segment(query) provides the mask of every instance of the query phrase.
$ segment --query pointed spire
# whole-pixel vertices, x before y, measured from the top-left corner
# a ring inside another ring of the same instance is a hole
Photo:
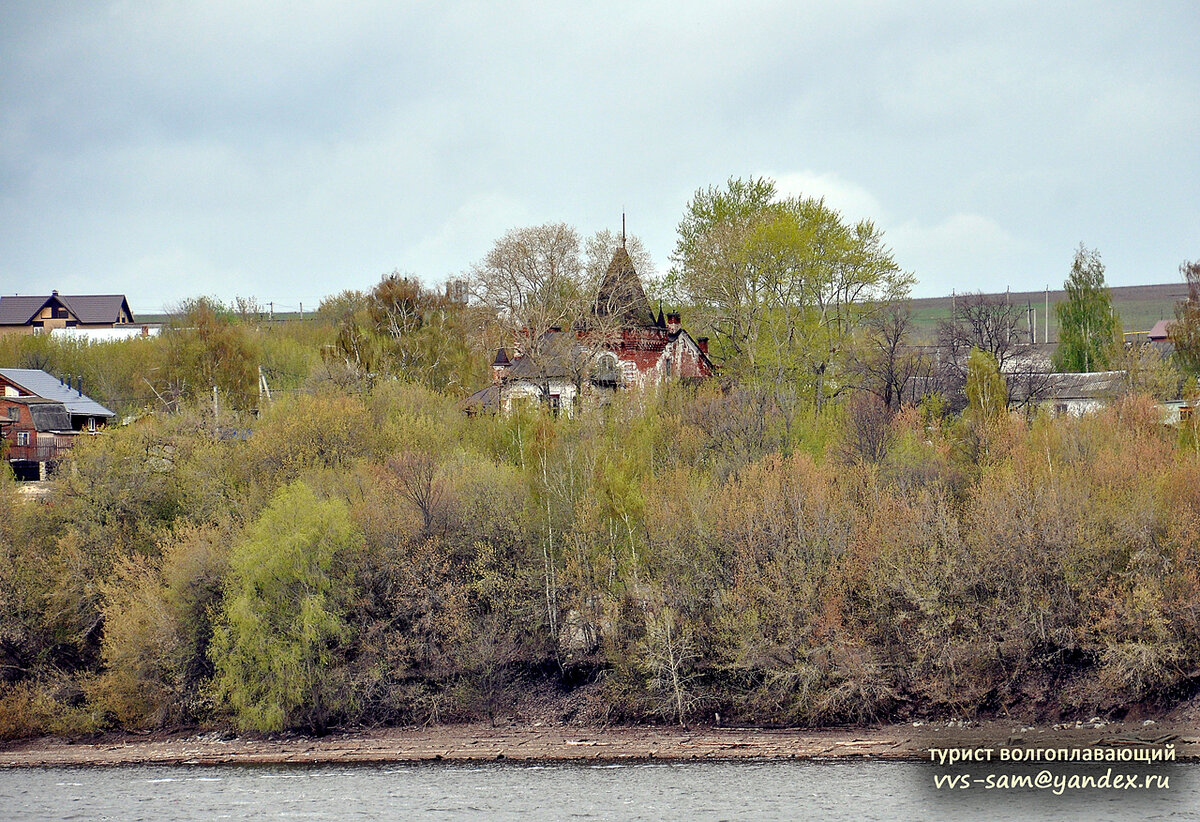
[[[626,216],[623,210],[622,217],[622,227],[621,244],[622,248],[626,248]]]
[[[597,297],[594,311],[597,316],[621,316],[623,326],[647,327],[655,325],[655,318],[631,259],[624,247],[619,247],[616,251],[601,285]]]

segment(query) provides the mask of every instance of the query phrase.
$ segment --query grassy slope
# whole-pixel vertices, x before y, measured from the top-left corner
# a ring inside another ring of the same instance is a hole
[[[1186,297],[1186,286],[1182,283],[1116,287],[1111,289],[1115,306],[1125,332],[1146,332],[1159,320],[1173,318],[1175,302]],[[935,334],[937,322],[950,317],[952,297],[913,299],[912,304],[917,339],[931,340]],[[1041,341],[1045,314],[1046,292],[1013,292],[1007,296],[1012,302],[1020,305],[1031,304],[1037,311],[1038,337]],[[1050,291],[1051,343],[1056,340],[1054,314],[1055,304],[1066,299],[1065,290]],[[1003,292],[992,296],[1004,298]]]

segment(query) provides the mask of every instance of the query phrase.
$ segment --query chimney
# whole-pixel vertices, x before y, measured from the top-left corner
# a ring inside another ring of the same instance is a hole
[[[696,341],[698,347],[703,354],[707,355],[708,349],[709,337],[699,337]]]
[[[681,330],[681,318],[679,312],[668,313],[666,321],[669,333],[676,334]]]

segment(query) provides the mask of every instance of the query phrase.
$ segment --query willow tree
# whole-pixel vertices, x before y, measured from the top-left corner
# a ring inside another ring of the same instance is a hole
[[[1008,393],[1004,377],[994,356],[984,350],[977,348],[972,350],[969,356],[965,391],[968,399],[968,414],[978,422],[988,422],[999,418],[1006,410]]]
[[[696,192],[679,226],[671,277],[682,295],[700,310],[714,337],[714,355],[724,360],[727,371],[746,381],[771,386],[782,397],[790,388],[810,397],[817,407],[849,385],[848,342],[865,317],[906,294],[912,278],[899,269],[879,230],[869,221],[848,223],[820,197],[778,197],[774,182],[764,178],[731,179],[723,190],[712,187]]]
[[[320,499],[301,481],[280,488],[243,539],[233,547],[222,612],[215,629],[211,655],[216,668],[215,691],[231,710],[239,726],[268,732],[293,727],[323,730],[330,718],[348,706],[348,689],[338,677],[338,653],[348,635],[343,606],[350,593],[349,561],[362,546],[362,538],[353,525],[344,502]]]
[[[257,402],[257,367],[261,354],[260,347],[245,325],[239,322],[235,313],[215,299],[202,297],[183,301],[162,335],[165,351],[164,376],[167,384],[154,392],[169,399],[206,399],[214,388],[219,391],[224,403],[241,410],[254,408]]]
[[[1115,359],[1118,349],[1121,331],[1120,322],[1112,305],[1111,294],[1105,283],[1105,269],[1097,252],[1086,248],[1081,244],[1077,250],[1070,274],[1065,283],[1068,300],[1055,306],[1060,330],[1060,343],[1054,357],[1054,367],[1061,372],[1086,372],[1107,370]]]

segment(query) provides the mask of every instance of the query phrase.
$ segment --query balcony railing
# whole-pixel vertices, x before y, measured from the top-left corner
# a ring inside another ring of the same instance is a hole
[[[17,445],[10,441],[4,451],[5,457],[9,460],[17,460],[35,462],[55,462],[63,458],[69,451],[71,446],[55,444]]]

